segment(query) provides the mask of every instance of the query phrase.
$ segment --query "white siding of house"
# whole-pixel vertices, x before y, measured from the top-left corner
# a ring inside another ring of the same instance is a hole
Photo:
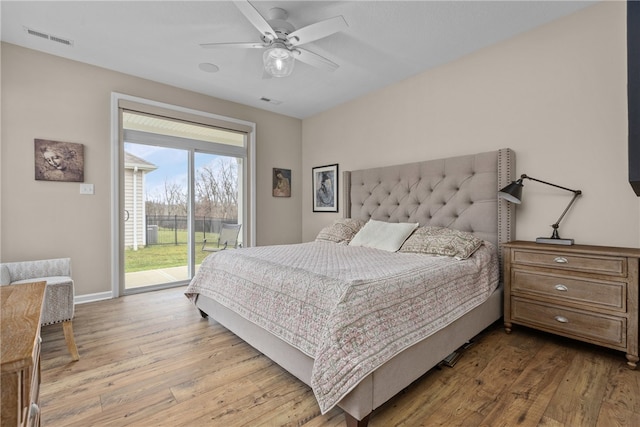
[[[124,236],[125,247],[130,248],[134,248],[134,217],[137,221],[137,243],[138,247],[142,247],[146,245],[145,219],[144,191],[144,178],[145,172],[140,170],[136,171],[137,179],[135,193],[137,197],[137,218],[134,214],[134,195],[133,180],[134,169],[126,169],[124,175],[124,208],[129,214],[129,219],[125,221]]]

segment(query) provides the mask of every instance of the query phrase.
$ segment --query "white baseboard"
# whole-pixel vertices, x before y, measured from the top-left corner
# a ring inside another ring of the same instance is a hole
[[[74,298],[74,304],[80,304],[97,301],[111,299],[113,298],[113,293],[110,291],[106,292],[103,292],[91,294],[80,295],[80,296],[76,295]]]

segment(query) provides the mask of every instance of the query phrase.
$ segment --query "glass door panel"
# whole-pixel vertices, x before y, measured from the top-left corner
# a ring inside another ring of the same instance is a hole
[[[194,209],[195,217],[194,229],[195,233],[195,262],[196,270],[207,255],[218,250],[234,249],[242,245],[242,225],[240,219],[242,215],[239,202],[241,193],[239,189],[242,172],[242,164],[241,159],[234,157],[201,152],[196,152],[194,161],[195,167],[194,181],[195,205]],[[236,225],[240,223],[240,228],[234,231],[229,225]],[[222,233],[226,223],[227,232]]]
[[[125,157],[123,174],[124,190],[124,248],[125,291],[153,286],[160,286],[191,279],[188,266],[189,222],[189,151],[185,150],[124,142]]]

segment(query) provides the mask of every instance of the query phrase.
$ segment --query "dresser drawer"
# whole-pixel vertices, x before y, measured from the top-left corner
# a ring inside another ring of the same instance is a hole
[[[627,277],[627,258],[623,257],[605,256],[592,257],[559,252],[530,251],[519,249],[514,249],[512,253],[512,258],[511,262],[515,264],[522,264],[552,268],[569,269],[573,271],[593,273],[623,277]]]
[[[615,348],[626,348],[626,333],[627,327],[626,318],[586,312],[580,310],[534,302],[529,300],[524,300],[517,297],[512,297],[511,304],[511,317],[515,322],[551,332],[578,339]]]
[[[620,282],[593,280],[586,278],[580,278],[559,274],[527,271],[527,270],[512,269],[511,288],[512,293],[524,292],[542,297],[558,299],[561,303],[566,302],[589,305],[591,307],[600,307],[604,309],[626,312],[627,290],[627,282]]]
[[[42,340],[40,336],[38,336],[34,348],[34,353],[33,368],[31,372],[31,384],[30,391],[27,402],[25,402],[25,409],[27,413],[25,418],[26,426],[29,427],[33,427],[40,426],[39,390],[40,388],[41,378],[40,353]]]

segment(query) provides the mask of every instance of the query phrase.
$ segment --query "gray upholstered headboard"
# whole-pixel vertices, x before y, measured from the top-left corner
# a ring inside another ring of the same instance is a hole
[[[515,170],[515,153],[508,149],[470,155],[398,165],[343,172],[344,202],[343,216],[365,220],[370,218],[390,222],[418,222],[422,225],[444,226],[469,232],[498,246],[501,254],[501,243],[513,240],[515,232],[514,205],[497,197],[498,190],[514,180]]]

